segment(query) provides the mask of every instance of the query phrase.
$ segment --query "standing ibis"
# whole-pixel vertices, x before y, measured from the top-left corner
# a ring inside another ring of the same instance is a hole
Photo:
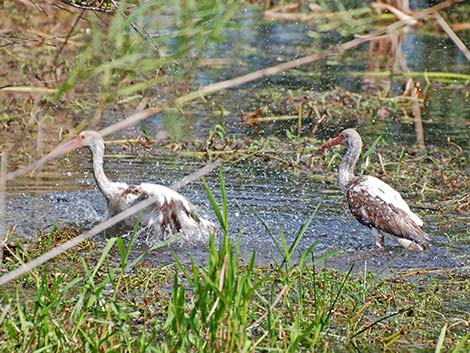
[[[371,229],[374,236],[376,245],[380,248],[384,248],[384,237],[387,236],[398,241],[400,245],[414,251],[422,251],[429,248],[429,237],[423,230],[423,221],[414,213],[410,209],[399,193],[386,183],[372,176],[354,176],[354,169],[360,155],[362,147],[362,139],[355,129],[346,129],[337,136],[324,143],[315,151],[314,155],[331,146],[342,144],[347,148],[339,167],[338,183],[341,190],[345,195],[350,210],[357,220]]]

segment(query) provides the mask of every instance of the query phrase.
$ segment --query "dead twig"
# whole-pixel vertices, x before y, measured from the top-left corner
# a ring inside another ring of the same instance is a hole
[[[289,288],[289,284],[287,284],[283,286],[283,287],[279,292],[270,307],[270,311],[273,310],[284,296]],[[260,316],[258,320],[257,320],[246,329],[250,330],[258,326],[260,322],[261,322],[265,319],[269,312],[265,312],[264,314]],[[257,294],[259,299],[263,301],[264,301],[264,298],[256,290],[256,294]],[[267,303],[268,302],[264,303],[267,304]]]
[[[57,64],[59,57],[61,54],[66,45],[67,45],[70,38],[76,27],[83,16],[85,10],[82,10],[76,18],[75,21],[66,36],[64,41],[62,45],[57,51],[53,61],[54,70],[58,69],[57,68]]]
[[[136,113],[121,121],[105,128],[100,131],[101,135],[104,136],[108,135],[132,125],[140,121],[155,115],[162,112],[165,108],[151,108]],[[17,177],[32,173],[39,169],[46,163],[50,160],[47,156],[41,159],[36,161],[32,163],[27,166],[19,168],[16,170],[5,175],[5,181],[11,181]]]
[[[127,15],[123,12],[119,13],[130,25],[142,38],[148,41],[152,41],[153,47],[153,49],[157,51],[161,57],[164,54],[161,52],[157,42],[155,41],[154,36],[153,36],[147,31],[145,27],[138,27],[135,23],[130,21]],[[114,6],[117,10],[119,8],[119,4],[115,1],[114,0],[110,0],[110,1]]]
[[[99,6],[93,6],[89,4],[88,5],[85,1],[81,2],[76,1],[72,0],[61,0],[61,3],[62,2],[73,7],[83,10],[95,11],[98,12],[113,13],[117,8],[116,4],[114,2],[109,3],[109,2],[102,1],[97,5]],[[101,6],[104,4],[106,6]],[[111,3],[112,3],[113,6],[111,6]]]

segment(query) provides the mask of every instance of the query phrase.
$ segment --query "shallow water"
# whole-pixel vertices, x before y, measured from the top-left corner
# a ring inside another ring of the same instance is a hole
[[[246,259],[255,250],[258,264],[269,264],[280,259],[280,255],[263,225],[256,216],[255,212],[265,221],[277,240],[282,229],[289,243],[293,241],[296,233],[318,205],[319,209],[298,247],[299,254],[315,243],[313,252],[317,257],[337,250],[341,251],[327,261],[327,265],[344,269],[354,263],[357,269],[367,268],[377,270],[388,268],[442,268],[470,266],[470,243],[466,226],[469,220],[464,218],[456,222],[449,222],[452,226],[444,232],[437,227],[442,218],[427,211],[417,211],[424,219],[428,231],[432,236],[432,249],[423,253],[405,253],[394,243],[388,242],[385,250],[376,249],[368,229],[361,225],[349,214],[342,195],[336,187],[320,184],[286,170],[274,169],[261,162],[247,161],[234,165],[223,166],[229,203],[230,227],[234,237],[241,231],[241,252]],[[168,131],[171,137],[183,141],[198,137],[206,137],[210,128],[216,123],[224,124],[226,134],[256,138],[251,129],[239,126],[240,111],[254,111],[257,107],[253,94],[268,87],[286,95],[286,89],[324,90],[337,85],[360,92],[364,79],[347,75],[351,71],[367,71],[367,45],[354,51],[354,61],[344,55],[341,60],[326,60],[301,68],[302,72],[321,73],[320,77],[291,73],[258,81],[222,93],[224,114],[219,119],[213,111],[220,108],[211,106],[211,96],[208,103],[195,102],[185,107],[185,115],[174,113],[161,114],[145,121],[142,125],[152,137],[162,130]],[[104,215],[106,206],[104,199],[97,190],[91,173],[88,151],[79,154],[71,153],[65,163],[51,165],[36,179],[21,178],[8,185],[7,218],[9,225],[17,227],[17,232],[31,238],[37,229],[46,229],[53,224],[72,224],[88,229]],[[243,26],[227,34],[228,38],[207,50],[207,57],[237,58],[244,64],[216,69],[200,68],[195,74],[193,83],[197,86],[229,78],[304,55],[311,45],[311,38],[307,35],[310,27],[297,24],[259,23],[254,14],[249,14],[239,21]],[[470,138],[470,103],[467,90],[462,83],[433,85],[429,89],[433,94],[423,112],[426,144],[444,146],[450,140],[459,144],[468,151],[468,142]],[[106,160],[106,168],[111,179],[134,183],[153,182],[168,185],[202,166],[202,162],[187,158],[173,159],[154,155],[142,161],[135,156],[120,158],[114,156]],[[448,39],[419,36],[411,32],[403,39],[403,49],[411,71],[437,70],[470,73],[470,67]],[[372,120],[359,127],[366,141],[372,141],[379,135],[383,135],[385,139],[403,145],[415,144],[414,125],[394,122],[376,122]],[[157,263],[173,261],[173,251],[186,263],[191,257],[203,264],[207,256],[206,246],[189,247],[172,247],[151,253],[146,258]],[[202,183],[196,182],[179,191],[215,219],[208,203]],[[135,137],[140,131],[140,127],[117,133],[113,138]],[[217,173],[213,172],[207,180],[218,197]],[[321,46],[329,46],[338,38],[324,36]],[[103,126],[114,122],[116,116],[108,114]],[[338,131],[320,131],[321,139]],[[402,85],[394,81],[391,86]],[[102,236],[96,240],[104,241]]]
[[[248,259],[252,252],[256,250],[256,262],[261,265],[269,264],[282,258],[269,234],[256,214],[265,221],[276,240],[280,241],[279,231],[283,231],[288,244],[292,243],[298,230],[318,205],[318,211],[298,247],[297,257],[315,243],[313,252],[316,257],[340,250],[338,254],[326,261],[328,266],[345,269],[354,263],[359,270],[366,266],[370,269],[379,270],[387,268],[443,268],[469,266],[470,259],[465,255],[470,247],[470,243],[463,240],[449,240],[448,235],[436,231],[437,216],[421,212],[428,231],[433,237],[432,248],[423,254],[403,253],[396,243],[388,242],[385,251],[375,248],[373,238],[368,229],[357,222],[349,213],[342,196],[336,188],[330,189],[287,171],[274,170],[258,162],[244,162],[243,164],[226,166],[224,171],[229,207],[230,230],[234,238],[241,232],[241,252],[243,258]],[[87,229],[100,220],[106,209],[105,200],[95,187],[92,176],[89,172],[86,177],[78,175],[78,179],[66,178],[61,186],[72,191],[57,192],[11,193],[7,204],[7,219],[10,224],[17,224],[17,232],[31,235],[31,229],[48,229],[52,225],[76,225]],[[144,163],[133,163],[134,179],[129,174],[128,161],[110,159],[106,165],[120,180],[127,179],[136,183],[145,180],[170,184],[166,178],[175,176],[179,179],[198,166],[190,161],[176,165],[172,159],[153,159]],[[172,246],[153,252],[146,256],[146,260],[158,263],[172,262],[174,252],[184,262],[189,262],[192,257],[198,263],[206,262],[207,250],[205,245],[195,246]],[[202,183],[197,182],[179,190],[215,222],[215,216],[211,211]],[[215,195],[219,198],[217,173],[213,172],[207,179]],[[135,254],[145,251],[146,246],[138,246]],[[76,182],[81,186],[79,191],[73,189]],[[105,236],[97,236],[96,241],[104,241]],[[165,178],[159,178],[164,170]]]

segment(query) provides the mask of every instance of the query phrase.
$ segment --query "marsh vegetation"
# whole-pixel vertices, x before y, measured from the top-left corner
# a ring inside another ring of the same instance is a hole
[[[0,144],[2,160],[0,171],[0,234],[4,236],[0,302],[0,350],[12,352],[58,351],[63,352],[285,351],[364,352],[382,351],[465,352],[470,349],[470,230],[470,167],[469,4],[456,0],[409,10],[404,2],[375,3],[279,1],[149,1],[144,2],[84,1],[44,3],[17,1],[0,3]],[[100,129],[106,140],[108,172],[113,179],[156,182],[169,185],[207,163],[218,160],[223,166],[182,191],[207,212],[221,229],[208,245],[183,248],[163,242],[150,249],[141,245],[136,232],[92,231],[106,209],[89,172],[88,154],[72,154],[41,166],[36,162],[60,142],[86,128]],[[325,140],[348,126],[360,130],[365,142],[358,172],[378,176],[399,190],[422,217],[433,239],[430,251],[414,255],[389,244],[384,252],[373,248],[371,236],[348,215],[334,181],[341,154],[334,152],[310,159],[311,153]],[[20,275],[4,280],[15,270],[87,232],[79,244]]]

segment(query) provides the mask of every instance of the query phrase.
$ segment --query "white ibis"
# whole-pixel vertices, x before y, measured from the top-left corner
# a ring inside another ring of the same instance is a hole
[[[103,170],[104,142],[100,134],[95,131],[83,131],[75,138],[58,146],[48,155],[48,159],[61,155],[81,147],[88,147],[92,153],[94,177],[99,188],[108,202],[108,217],[113,216],[141,200],[155,196],[158,200],[148,208],[144,210],[141,221],[142,225],[151,229],[157,239],[162,240],[178,233],[183,240],[192,241],[204,241],[208,239],[210,233],[214,231],[215,227],[210,221],[197,216],[193,205],[184,196],[169,188],[161,185],[146,183],[138,185],[131,185],[120,182],[114,182],[108,179]],[[135,224],[136,218],[124,220],[124,225],[131,226]]]
[[[384,235],[398,241],[400,245],[414,251],[422,251],[429,248],[429,237],[423,230],[423,221],[414,213],[410,209],[399,193],[387,184],[379,179],[372,176],[354,176],[354,169],[362,148],[362,139],[355,129],[346,129],[337,136],[324,143],[313,154],[318,153],[329,147],[343,143],[347,149],[339,167],[338,182],[340,189],[344,192],[351,212],[359,222],[371,228],[377,246],[382,249],[384,245]]]

